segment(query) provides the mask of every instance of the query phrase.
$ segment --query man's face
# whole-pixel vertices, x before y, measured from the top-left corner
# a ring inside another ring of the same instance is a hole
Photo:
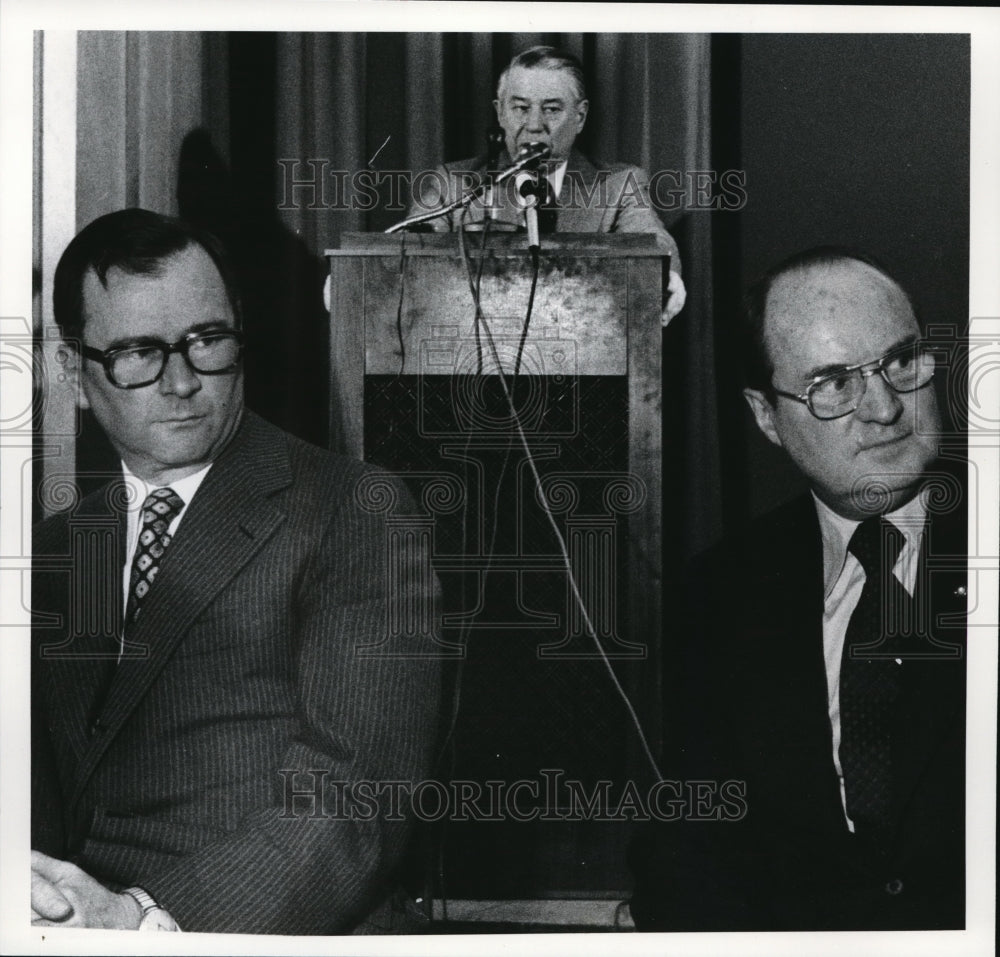
[[[101,363],[80,357],[81,406],[91,408],[119,455],[136,475],[156,485],[164,485],[198,471],[214,459],[238,427],[243,407],[243,371],[209,375],[194,372],[180,353],[171,354],[160,380],[136,389],[119,389],[108,380]],[[132,275],[114,267],[108,271],[106,289],[92,270],[85,275],[83,285],[84,344],[102,351],[146,336],[172,343],[191,332],[234,327],[234,319],[223,281],[209,255],[199,246],[193,244],[162,262],[159,275]]]
[[[772,442],[784,448],[810,482],[817,496],[839,514],[859,520],[871,515],[871,506],[863,508],[866,486],[877,499],[884,487],[889,493],[886,511],[899,507],[915,494],[923,473],[936,456],[940,422],[934,390],[930,384],[912,393],[896,393],[877,372],[866,378],[866,391],[856,411],[834,420],[817,420],[803,403],[779,396],[773,407],[759,391],[745,390],[759,427]],[[794,271],[780,277],[773,283],[766,305],[765,344],[774,366],[773,385],[784,391],[802,395],[816,376],[881,358],[888,350],[917,338],[920,330],[904,294],[894,283],[863,263],[849,261]]]
[[[494,101],[499,124],[504,129],[508,153],[514,157],[521,146],[531,142],[547,143],[551,148],[553,159],[562,160],[568,156],[576,138],[583,128],[589,104],[587,100],[578,100],[572,77],[566,70],[516,66],[509,71],[504,86],[502,98]]]

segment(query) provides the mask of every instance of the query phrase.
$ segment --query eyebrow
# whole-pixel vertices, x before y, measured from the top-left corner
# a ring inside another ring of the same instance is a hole
[[[103,351],[155,343],[166,342],[164,338],[153,336],[140,336],[136,337],[116,339],[104,347]],[[217,331],[230,328],[235,329],[236,325],[227,325],[226,320],[211,320],[197,323],[188,328],[178,339],[194,333],[210,331]]]
[[[840,373],[848,369],[856,368],[860,365],[868,365],[869,362],[856,364],[833,363],[815,367],[804,374],[804,380],[811,381]],[[870,361],[877,361],[899,349],[918,341],[919,336],[912,333],[899,340],[882,353],[878,358]]]
[[[540,102],[542,106],[551,105],[557,105],[561,106],[565,105],[565,100],[561,98],[548,98]],[[514,95],[511,98],[515,104],[529,104],[532,102],[530,98]]]

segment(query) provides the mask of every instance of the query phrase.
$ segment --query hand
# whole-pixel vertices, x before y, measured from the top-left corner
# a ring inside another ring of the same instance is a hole
[[[679,274],[670,270],[668,286],[668,299],[661,316],[661,324],[665,328],[669,323],[682,309],[686,301],[686,288]]]
[[[72,905],[56,886],[35,869],[35,852],[32,852],[31,894],[32,922],[46,921],[57,924],[67,921],[75,913]]]
[[[138,903],[131,895],[114,893],[76,866],[68,862],[52,858],[40,852],[31,850],[32,884],[32,926],[64,926],[112,929],[137,929],[143,913]]]

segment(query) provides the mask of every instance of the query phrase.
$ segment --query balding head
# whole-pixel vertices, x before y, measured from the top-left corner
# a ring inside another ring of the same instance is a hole
[[[891,371],[904,370],[895,381],[906,386],[905,370],[923,361],[907,348],[919,341],[920,330],[908,296],[886,271],[869,259],[837,251],[816,250],[787,261],[771,271],[749,296],[748,328],[756,344],[754,377],[744,393],[762,432],[774,444],[785,449],[821,499],[841,515],[863,519],[874,488],[880,491],[886,511],[899,506],[913,495],[936,452],[940,426],[935,394],[927,381],[913,391],[898,391],[880,371],[879,361],[891,357]],[[831,418],[818,418],[816,383],[829,376],[822,393],[836,397],[840,389],[859,388],[857,402],[832,407]],[[805,401],[812,388],[813,408]]]

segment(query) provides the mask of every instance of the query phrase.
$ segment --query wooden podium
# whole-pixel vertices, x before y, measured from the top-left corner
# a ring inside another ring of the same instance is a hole
[[[544,235],[530,325],[521,343],[533,269],[522,234],[466,235],[466,261],[457,234],[344,234],[339,249],[331,250],[330,431],[333,447],[396,471],[408,481],[427,530],[444,593],[441,655],[451,662],[444,732],[451,730],[445,765],[437,776],[481,789],[480,813],[500,799],[486,782],[537,782],[521,786],[517,804],[486,818],[447,823],[445,859],[449,897],[547,897],[623,893],[628,883],[623,851],[630,823],[613,817],[625,781],[647,788],[653,779],[631,721],[607,670],[610,665],[635,706],[654,752],[659,751],[661,587],[661,309],[668,263],[649,235]],[[608,813],[580,812],[571,790],[587,794],[602,781],[610,781]],[[472,288],[477,279],[484,323],[477,327]],[[513,392],[509,401],[499,383],[498,361]]]

